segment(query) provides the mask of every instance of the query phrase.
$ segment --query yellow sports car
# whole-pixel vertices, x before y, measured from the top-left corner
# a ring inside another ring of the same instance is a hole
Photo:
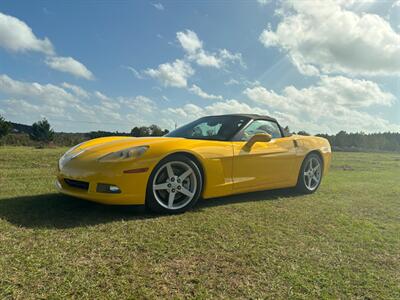
[[[177,129],[162,137],[108,137],[89,140],[70,149],[60,159],[56,185],[59,191],[66,194],[106,204],[145,204],[150,209],[157,212],[182,212],[192,207],[200,197],[205,199],[247,192],[271,189],[293,187],[304,193],[312,193],[316,191],[329,168],[331,159],[331,150],[328,140],[318,137],[292,135],[284,131],[275,119],[270,117],[250,114],[225,115],[204,117]]]

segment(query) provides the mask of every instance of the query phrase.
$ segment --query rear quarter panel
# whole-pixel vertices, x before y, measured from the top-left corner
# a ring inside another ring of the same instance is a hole
[[[330,169],[331,159],[332,154],[330,145],[328,140],[324,138],[320,137],[312,136],[302,136],[296,135],[292,137],[295,139],[298,145],[297,152],[299,158],[300,158],[297,162],[297,170],[300,170],[301,165],[305,157],[310,153],[314,151],[318,152],[321,156],[323,160],[323,174],[326,175]]]

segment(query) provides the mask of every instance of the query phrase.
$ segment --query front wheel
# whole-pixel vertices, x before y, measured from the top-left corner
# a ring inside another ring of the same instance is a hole
[[[321,157],[315,153],[310,153],[304,160],[300,170],[297,186],[297,190],[303,193],[310,194],[315,192],[318,188],[322,180],[323,166]]]
[[[200,170],[196,163],[189,158],[183,155],[173,155],[162,160],[154,169],[149,179],[147,190],[146,206],[152,211],[160,213],[180,213],[185,211],[194,206],[200,196],[203,182]]]

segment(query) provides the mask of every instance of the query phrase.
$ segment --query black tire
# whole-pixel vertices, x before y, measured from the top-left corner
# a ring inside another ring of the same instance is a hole
[[[300,169],[296,189],[299,192],[305,194],[311,194],[315,192],[319,187],[322,181],[323,173],[323,162],[319,154],[313,153],[309,153],[305,158]],[[309,185],[309,179],[311,175],[305,175],[306,172],[309,172],[308,169],[310,165],[310,162],[316,166],[316,162],[318,162],[320,167],[319,170],[319,179],[317,183],[312,177],[311,182],[311,183],[314,182],[314,184]]]
[[[178,214],[186,211],[192,208],[197,202],[201,194],[203,186],[203,179],[199,167],[195,161],[184,155],[176,154],[167,157],[159,162],[150,175],[147,186],[146,199],[146,208],[155,213],[172,214]],[[189,174],[188,178],[180,181],[180,176],[184,174],[179,172],[186,172],[184,168],[188,167],[194,172]],[[168,169],[167,165],[171,166],[173,170],[175,180],[172,182],[167,170]],[[172,202],[177,207],[169,206],[169,200],[172,190],[175,198]],[[171,186],[167,189],[163,189],[157,190],[154,186],[168,185]],[[192,196],[184,195],[182,191],[190,192]],[[166,178],[159,183],[157,181],[161,179]]]

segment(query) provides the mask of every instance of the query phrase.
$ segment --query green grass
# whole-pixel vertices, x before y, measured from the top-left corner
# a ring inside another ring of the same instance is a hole
[[[65,149],[0,148],[0,298],[28,299],[33,298],[199,298],[309,298],[400,299],[400,154],[334,153],[331,173],[325,178],[318,193],[307,196],[299,196],[288,190],[256,193],[203,201],[192,211],[181,215],[161,216],[147,214],[142,207],[116,207],[99,205],[56,194],[53,185],[56,161]]]

